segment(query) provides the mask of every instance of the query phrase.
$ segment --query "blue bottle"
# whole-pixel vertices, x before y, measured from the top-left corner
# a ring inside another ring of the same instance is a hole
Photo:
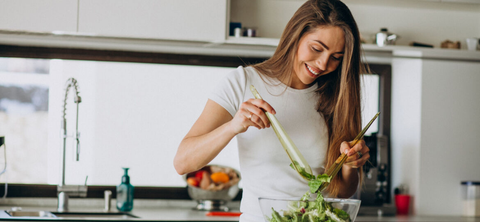
[[[130,184],[130,179],[128,173],[129,168],[123,168],[125,172],[124,173],[121,184],[118,185],[116,189],[117,191],[116,197],[117,199],[117,209],[120,211],[127,212],[132,210],[133,208],[134,191],[134,187]]]

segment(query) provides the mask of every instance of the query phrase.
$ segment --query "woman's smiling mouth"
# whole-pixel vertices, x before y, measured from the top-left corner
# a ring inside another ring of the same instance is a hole
[[[321,70],[313,70],[315,69],[309,66],[309,65],[305,63],[305,65],[309,72],[315,76],[318,76],[319,75]]]

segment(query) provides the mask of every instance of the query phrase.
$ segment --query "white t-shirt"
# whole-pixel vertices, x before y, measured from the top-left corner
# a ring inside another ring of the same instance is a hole
[[[243,102],[254,97],[249,88],[253,84],[261,96],[267,102],[275,109],[277,119],[310,165],[315,175],[323,174],[328,144],[328,131],[323,116],[316,111],[316,106],[319,96],[315,93],[316,85],[309,88],[300,90],[291,88],[277,80],[259,74],[253,67],[239,67],[234,71],[228,74],[213,91],[209,98],[227,110],[233,117]],[[300,198],[309,190],[308,183],[289,166],[291,162],[276,135],[271,127],[260,130],[251,126],[246,132],[237,135],[240,169],[243,188],[243,195],[240,209],[242,213],[240,222],[264,221],[258,198],[263,197],[296,197]]]

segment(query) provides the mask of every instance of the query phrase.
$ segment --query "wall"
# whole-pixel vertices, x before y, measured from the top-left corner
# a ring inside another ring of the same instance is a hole
[[[440,47],[440,43],[447,39],[454,41],[461,41],[462,48],[466,48],[465,38],[470,37],[480,37],[480,4],[460,3],[446,3],[412,0],[343,0],[349,7],[356,20],[363,37],[371,44],[374,40],[373,36],[382,27],[386,27],[392,32],[401,36],[396,45],[407,45],[413,41],[431,44],[436,47]],[[295,0],[280,1],[276,0],[231,0],[231,21],[236,22],[242,22],[243,27],[257,27],[259,36],[273,38],[279,38],[287,22],[297,9],[305,1]]]

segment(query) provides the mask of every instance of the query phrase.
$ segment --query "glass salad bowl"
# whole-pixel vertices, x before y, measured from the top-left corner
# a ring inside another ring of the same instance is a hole
[[[307,200],[300,200],[303,198],[272,198],[260,197],[259,200],[260,206],[266,222],[295,221],[326,221],[347,222],[351,222],[355,221],[357,214],[359,210],[361,201],[354,199],[324,198],[320,201],[315,198],[311,198]]]

